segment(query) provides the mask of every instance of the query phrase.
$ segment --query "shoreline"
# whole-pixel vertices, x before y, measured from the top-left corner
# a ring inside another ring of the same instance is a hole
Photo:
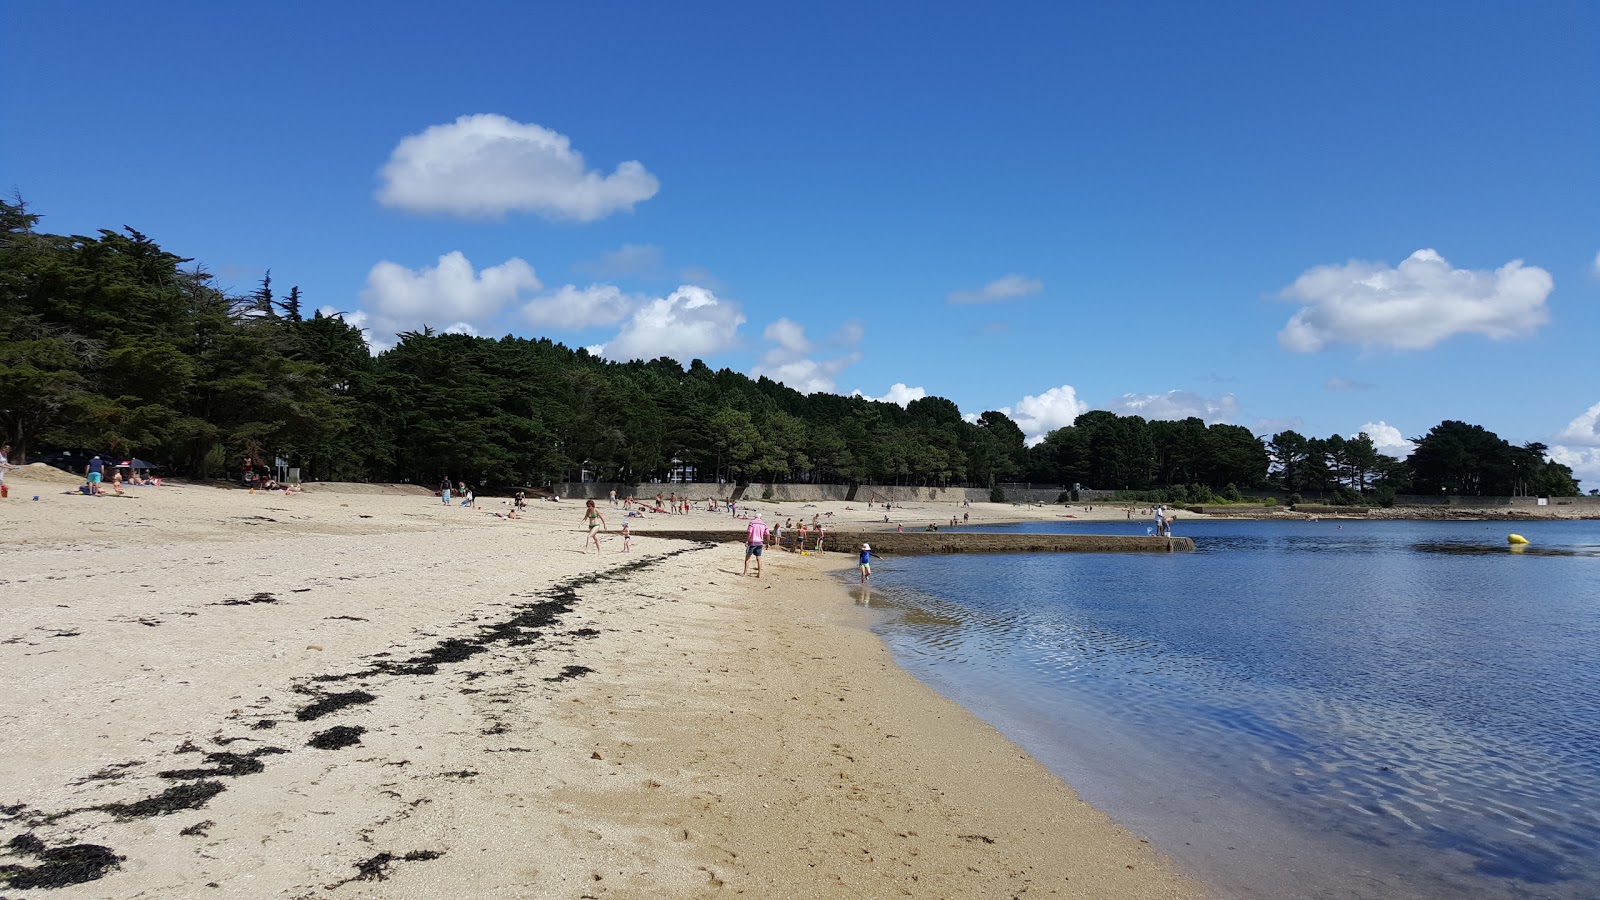
[[[177,486],[137,490],[126,500],[67,497],[18,477],[0,513],[18,539],[1,546],[0,720],[12,739],[0,762],[0,845],[8,896],[33,897],[63,851],[105,864],[99,879],[48,891],[59,898],[230,890],[315,897],[553,896],[628,897],[747,895],[986,897],[1029,890],[1085,897],[1192,897],[1205,891],[990,727],[897,666],[832,571],[849,558],[769,556],[768,578],[740,578],[740,551],[652,539],[643,520],[625,556],[613,521],[601,556],[580,554],[579,504],[532,503],[523,522],[400,493],[319,491],[293,496]]]

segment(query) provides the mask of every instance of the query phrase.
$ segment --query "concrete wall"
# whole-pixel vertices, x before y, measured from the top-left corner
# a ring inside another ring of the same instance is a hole
[[[920,555],[945,553],[1088,552],[1169,552],[1194,550],[1192,538],[1121,535],[1049,534],[958,532],[870,532],[829,530],[825,532],[824,547],[825,551],[855,556],[862,543],[869,543],[874,551],[889,555]],[[686,529],[639,529],[636,536],[724,543],[744,541],[744,533],[735,531]]]
[[[659,490],[665,497],[674,493],[702,503],[708,497],[726,500],[735,488],[731,484],[690,482],[686,483],[651,483],[636,485],[605,483],[564,483],[553,485],[552,489],[564,498],[585,499],[605,499],[614,488],[619,496],[654,497]],[[871,485],[864,484],[856,487],[855,501],[865,504],[868,500],[898,502],[930,501],[988,503],[991,493],[985,488],[949,488]],[[754,503],[763,499],[798,502],[845,501],[852,487],[848,485],[771,484],[752,483],[745,489],[744,498]],[[1061,488],[1022,488],[1002,487],[1009,502],[1054,503],[1061,492]],[[770,489],[771,498],[764,497]]]

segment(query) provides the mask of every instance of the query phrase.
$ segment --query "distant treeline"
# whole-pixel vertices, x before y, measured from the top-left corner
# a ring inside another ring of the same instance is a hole
[[[1429,432],[1406,462],[1380,456],[1366,437],[1311,439],[1286,431],[1264,442],[1240,426],[1088,412],[1030,449],[1015,421],[995,410],[966,422],[953,402],[934,396],[899,405],[830,394],[805,395],[770,380],[673,360],[617,363],[548,340],[406,331],[391,350],[371,356],[359,330],[338,317],[312,313],[297,286],[279,295],[268,276],[248,295],[228,294],[209,273],[130,228],[91,236],[38,233],[38,218],[19,201],[0,201],[0,429],[19,462],[35,449],[81,447],[154,459],[175,474],[209,477],[235,473],[246,456],[266,462],[282,454],[308,479],[437,482],[442,476],[498,488],[592,478],[629,484],[686,475],[699,479],[988,487],[1002,481],[1133,490],[1277,486],[1298,491],[1441,490],[1478,494],[1575,494],[1571,471],[1545,459],[1541,445],[1515,448],[1478,426],[1446,421]]]

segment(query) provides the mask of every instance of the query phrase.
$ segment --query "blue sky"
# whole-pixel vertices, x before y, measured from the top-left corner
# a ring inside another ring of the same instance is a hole
[[[544,336],[618,357],[670,355],[777,377],[797,387],[884,396],[945,395],[970,414],[1000,407],[1037,435],[1087,408],[1235,422],[1254,429],[1412,437],[1448,417],[1481,424],[1511,440],[1549,442],[1594,485],[1600,484],[1600,215],[1600,4],[1550,3],[1138,4],[832,4],[428,4],[6,4],[0,7],[1,184],[18,189],[54,232],[132,225],[247,291],[269,267],[280,289],[298,284],[312,305],[348,312],[380,343],[419,325]]]

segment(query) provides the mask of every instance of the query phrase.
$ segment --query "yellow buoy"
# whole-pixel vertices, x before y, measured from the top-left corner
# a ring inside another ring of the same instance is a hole
[[[1518,534],[1513,533],[1508,535],[1508,543],[1511,545],[1525,545],[1529,543],[1526,538]]]

